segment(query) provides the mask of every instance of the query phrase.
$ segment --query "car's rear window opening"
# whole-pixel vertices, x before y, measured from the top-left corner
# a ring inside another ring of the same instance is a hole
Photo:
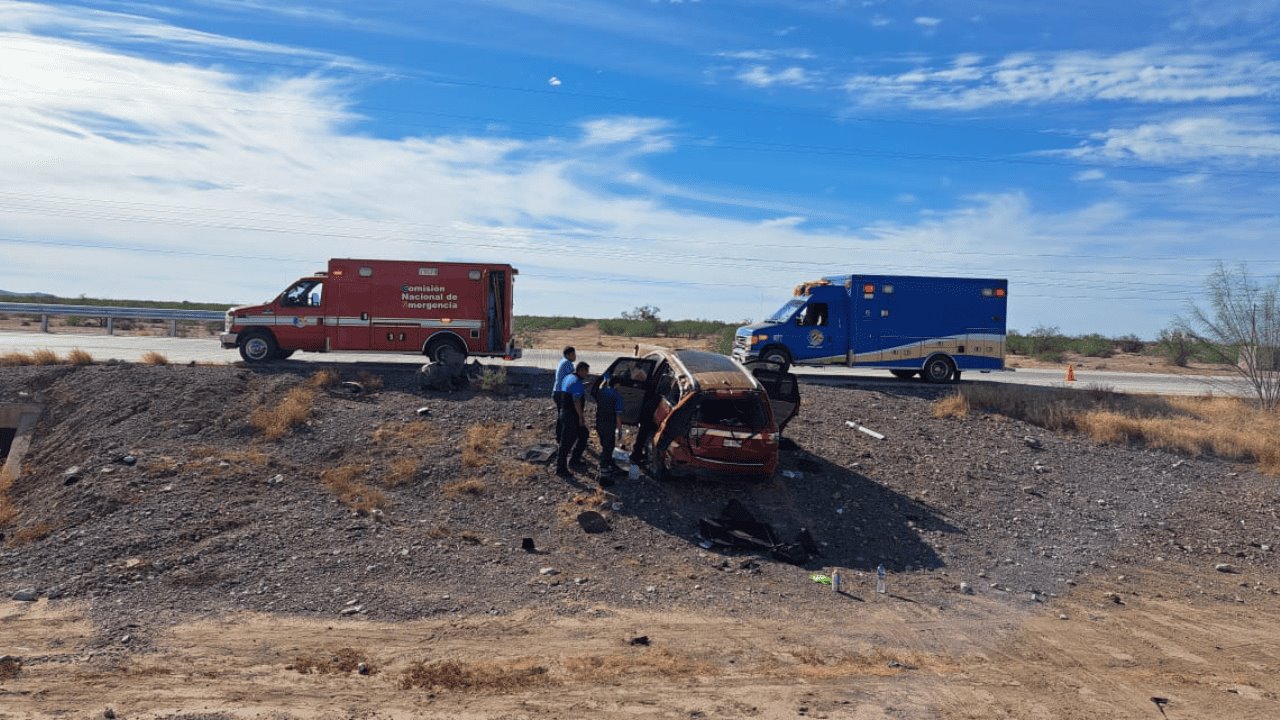
[[[767,417],[764,407],[764,401],[761,396],[753,394],[747,397],[729,398],[706,398],[702,403],[699,411],[698,424],[746,428],[756,431],[767,426]]]

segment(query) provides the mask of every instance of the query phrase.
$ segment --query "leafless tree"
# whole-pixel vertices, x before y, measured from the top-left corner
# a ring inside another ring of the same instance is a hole
[[[1206,355],[1234,367],[1249,385],[1262,407],[1271,410],[1280,405],[1280,275],[1267,281],[1255,279],[1244,264],[1231,268],[1220,264],[1206,281],[1204,304],[1191,302],[1188,317],[1179,319],[1180,329],[1189,334],[1202,344]]]

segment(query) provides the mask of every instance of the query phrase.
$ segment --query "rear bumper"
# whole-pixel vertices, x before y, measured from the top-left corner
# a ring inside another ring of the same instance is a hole
[[[219,336],[221,347],[225,349],[235,349],[238,345],[238,333],[224,333]]]

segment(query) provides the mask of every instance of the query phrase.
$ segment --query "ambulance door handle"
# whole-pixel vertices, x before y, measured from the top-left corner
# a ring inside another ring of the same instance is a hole
[[[369,320],[369,318],[368,313],[364,312],[362,312],[360,316],[360,321],[365,321]]]

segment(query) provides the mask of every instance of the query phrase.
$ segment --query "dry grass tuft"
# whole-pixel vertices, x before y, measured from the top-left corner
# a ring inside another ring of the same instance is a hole
[[[392,462],[388,472],[383,479],[383,484],[389,487],[398,487],[407,483],[415,478],[421,465],[417,459],[405,457],[396,459]]]
[[[465,467],[481,467],[492,464],[496,453],[506,440],[512,429],[510,424],[487,422],[473,425],[466,430],[462,446],[462,462]]]
[[[356,374],[356,381],[360,383],[366,391],[373,391],[378,390],[384,387],[384,381],[382,376],[374,374],[366,370],[362,370]]]
[[[372,434],[373,444],[390,449],[421,449],[437,444],[440,438],[438,431],[431,423],[423,422],[408,422],[391,421],[381,424]]]
[[[501,469],[501,477],[506,482],[513,483],[526,481],[539,473],[538,467],[530,463],[522,462],[503,462]]]
[[[170,364],[169,359],[164,354],[154,351],[149,351],[142,356],[140,360],[143,364],[155,366],[166,366]]]
[[[84,366],[91,365],[94,361],[91,354],[79,348],[74,348],[69,352],[66,360],[68,364],[79,366]]]
[[[961,392],[956,392],[933,402],[932,414],[934,418],[966,418],[970,410],[968,399]]]
[[[324,471],[320,476],[324,486],[344,504],[359,512],[370,512],[375,509],[384,510],[389,506],[389,500],[381,491],[360,481],[359,478],[363,470],[361,466],[347,465]]]
[[[962,388],[959,392],[971,409],[1020,419],[1050,430],[1079,432],[1105,444],[1132,444],[1178,452],[1193,456],[1210,455],[1230,460],[1256,463],[1261,471],[1273,475],[1280,474],[1280,446],[1273,441],[1280,433],[1280,413],[1264,411],[1244,399],[1223,397],[1175,398],[1118,394],[1099,387],[1073,390],[988,385],[984,384]],[[934,403],[934,415],[939,416],[941,404],[949,401],[949,396]]]
[[[14,351],[0,355],[0,366],[7,366],[9,367],[33,365],[31,356],[25,353]]]
[[[507,369],[503,366],[488,368],[482,370],[477,382],[478,388],[482,391],[498,394],[502,394],[506,392],[508,388],[507,383]]]
[[[32,352],[30,355],[32,365],[46,366],[62,364],[64,361],[59,357],[57,353],[49,349],[39,349]]]
[[[332,674],[337,673],[346,674],[357,672],[362,663],[365,667],[365,674],[369,675],[376,674],[377,668],[368,658],[364,652],[348,647],[343,647],[331,653],[315,654],[308,656],[299,656],[285,669],[292,669],[301,674]]]
[[[468,478],[446,484],[441,489],[443,494],[456,499],[468,496],[475,497],[483,495],[488,489],[488,485],[484,481],[477,478]]]
[[[0,525],[5,525],[13,521],[17,516],[17,510],[8,495],[16,478],[11,470],[4,467],[0,467]]]
[[[51,522],[42,522],[35,525],[29,526],[15,531],[8,541],[9,547],[20,547],[37,541],[44,538],[57,529],[57,525]]]
[[[340,380],[340,374],[336,371],[332,369],[322,369],[314,373],[309,377],[307,383],[314,387],[321,388],[330,387],[336,385]]]
[[[593,655],[569,658],[564,661],[565,671],[576,680],[605,681],[640,675],[673,678],[690,678],[698,676],[709,676],[717,674],[717,669],[713,664],[684,655],[676,654],[665,648],[649,648],[632,652],[606,655]]]
[[[433,691],[508,693],[532,687],[550,685],[552,681],[546,668],[532,660],[518,659],[505,664],[495,662],[465,663],[454,661],[443,661],[428,663],[424,661],[415,662],[403,671],[400,682],[401,688],[406,690],[416,688]]]
[[[262,408],[254,411],[250,416],[249,421],[252,426],[263,432],[267,440],[276,440],[289,433],[292,428],[305,422],[310,416],[316,391],[312,386],[299,386],[290,390],[275,408]]]

